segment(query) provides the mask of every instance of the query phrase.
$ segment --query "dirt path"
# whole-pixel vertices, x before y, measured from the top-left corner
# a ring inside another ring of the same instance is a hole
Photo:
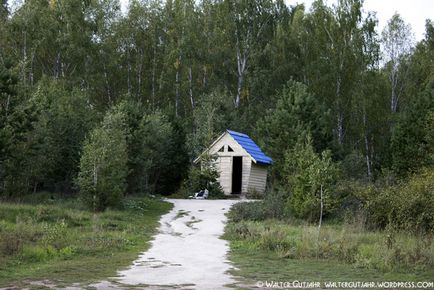
[[[122,284],[135,285],[149,285],[172,286],[185,289],[224,289],[224,285],[236,282],[227,272],[231,267],[228,263],[226,255],[229,249],[227,242],[219,238],[223,234],[226,211],[237,201],[229,200],[168,200],[174,204],[172,211],[162,217],[159,232],[152,243],[151,248],[137,259],[129,269],[118,273],[120,277],[116,280]]]

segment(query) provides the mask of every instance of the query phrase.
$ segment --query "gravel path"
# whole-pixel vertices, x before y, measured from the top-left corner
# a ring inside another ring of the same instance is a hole
[[[129,269],[119,272],[118,282],[130,285],[149,285],[170,286],[185,289],[224,289],[227,284],[236,282],[227,272],[231,267],[226,256],[229,249],[227,241],[218,238],[223,234],[224,226],[226,219],[225,214],[236,201],[232,200],[192,200],[170,199],[174,206],[172,210],[161,218],[159,232],[155,237],[149,250],[141,255]]]

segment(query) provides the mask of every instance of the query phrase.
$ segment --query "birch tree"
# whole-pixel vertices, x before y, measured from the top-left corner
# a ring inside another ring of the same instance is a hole
[[[128,172],[127,162],[128,158],[127,153],[125,122],[124,117],[121,113],[109,112],[105,117],[101,126],[94,129],[85,143],[82,156],[80,162],[80,171],[78,177],[78,184],[82,200],[94,211],[102,211],[109,206],[115,207],[120,205],[121,200],[126,189],[126,179]]]
[[[331,129],[335,137],[336,145],[343,148],[347,130],[351,123],[351,115],[350,108],[353,96],[360,74],[363,70],[363,39],[361,1],[357,0],[339,0],[337,6],[330,8],[324,5],[323,1],[314,1],[313,10],[305,22],[307,29],[304,36],[307,43],[307,48],[303,49],[306,65],[306,77],[309,84],[316,93],[330,109],[334,117],[333,125]]]
[[[254,1],[242,0],[240,1],[227,1],[227,6],[229,18],[228,20],[232,28],[234,43],[234,49],[236,64],[236,74],[237,78],[236,93],[234,104],[237,109],[240,105],[242,96],[245,85],[246,77],[249,66],[250,59],[255,50],[260,50],[262,41],[261,40],[267,32],[265,28],[273,22],[273,2],[268,0]]]
[[[384,59],[388,68],[389,81],[391,86],[390,99],[390,109],[392,113],[397,113],[399,102],[403,89],[404,81],[406,77],[406,70],[402,65],[404,59],[408,56],[412,49],[413,45],[413,36],[411,26],[405,23],[399,14],[394,14],[383,31],[382,34],[382,39]]]

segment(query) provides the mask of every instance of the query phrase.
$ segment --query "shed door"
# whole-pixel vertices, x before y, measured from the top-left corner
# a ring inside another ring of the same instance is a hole
[[[232,193],[241,193],[242,187],[242,157],[240,156],[234,156],[233,158],[232,167],[233,165],[232,172]]]

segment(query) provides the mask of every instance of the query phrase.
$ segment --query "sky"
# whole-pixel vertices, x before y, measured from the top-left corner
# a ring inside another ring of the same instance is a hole
[[[411,25],[416,41],[419,41],[424,38],[425,32],[425,20],[430,19],[434,21],[434,0],[414,0],[410,1],[406,0],[365,0],[363,7],[364,12],[372,11],[376,12],[379,23],[379,32],[381,32],[386,25],[388,21],[393,15],[396,12],[401,15],[405,22]],[[297,3],[305,3],[309,9],[313,0],[284,0],[289,5],[294,5]],[[324,0],[329,6],[337,3],[337,0]]]
[[[364,0],[364,12],[372,11],[376,12],[379,23],[379,31],[380,33],[387,24],[387,22],[395,12],[399,13],[406,23],[411,25],[416,41],[419,41],[424,38],[425,30],[425,20],[430,19],[434,21],[434,0],[414,0],[410,1],[406,0]],[[294,5],[298,3],[305,3],[305,6],[309,9],[313,0],[285,0],[287,5]],[[120,0],[124,11],[128,4],[128,0]],[[337,4],[337,0],[324,0],[329,5]]]

